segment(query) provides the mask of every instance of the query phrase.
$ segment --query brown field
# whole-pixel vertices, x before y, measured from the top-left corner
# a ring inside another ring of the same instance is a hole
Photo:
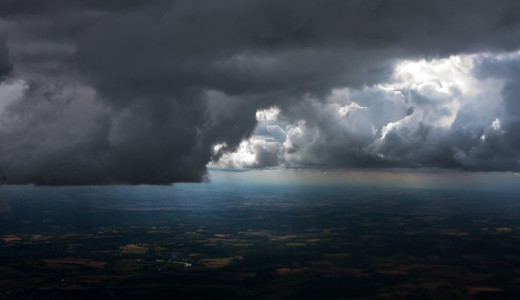
[[[276,270],[276,274],[279,275],[284,275],[299,274],[308,272],[311,270],[308,268],[291,268],[285,267],[283,268],[279,268]]]
[[[230,264],[233,260],[238,259],[235,257],[225,257],[223,258],[219,258],[203,259],[199,261],[204,265],[205,268],[216,269],[224,267]]]
[[[103,269],[106,265],[108,263],[101,261],[95,261],[87,259],[75,258],[58,258],[56,259],[43,259],[42,261],[46,263],[48,266],[52,268],[52,267],[57,268],[70,266],[71,267],[78,266],[83,266],[91,268],[99,269]]]
[[[21,237],[17,235],[3,235],[5,236],[0,236],[0,240],[4,240],[4,242],[9,243],[18,242],[22,240],[22,237]]]
[[[120,248],[122,253],[127,254],[142,254],[147,252],[149,248],[148,245],[140,244],[129,244],[125,245]]]
[[[485,286],[471,286],[467,287],[469,293],[471,294],[475,294],[483,292],[502,292],[502,289],[493,287]]]

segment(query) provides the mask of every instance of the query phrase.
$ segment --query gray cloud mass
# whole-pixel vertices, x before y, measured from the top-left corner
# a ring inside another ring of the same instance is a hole
[[[5,43],[5,38],[1,36],[0,37],[0,80],[2,79],[10,73],[12,69],[12,66],[9,60],[8,53],[8,49]]]
[[[501,94],[506,112],[501,119],[502,133],[489,131],[484,143],[480,137],[486,129],[480,126],[471,129],[472,120],[481,116],[472,112],[469,104],[458,112],[451,127],[437,128],[429,120],[449,115],[449,108],[412,89],[403,92],[404,101],[372,87],[392,80],[396,64],[403,59],[441,58],[459,54],[513,51],[520,48],[520,2],[511,0],[487,1],[482,0],[438,1],[399,0],[395,1],[230,1],[177,0],[169,1],[4,0],[0,2],[0,169],[0,179],[4,183],[65,184],[165,183],[204,180],[208,163],[236,150],[242,141],[261,129],[272,134],[275,139],[252,145],[257,157],[254,167],[286,165],[319,165],[345,167],[438,167],[477,170],[518,170],[520,113],[519,62],[480,61],[475,71],[479,78],[501,78],[506,81]],[[298,134],[274,124],[257,129],[256,111],[274,106],[279,107],[286,126],[305,120]],[[348,114],[339,116],[327,102],[333,90],[346,87],[354,92],[360,108],[352,108]],[[404,119],[416,120],[413,126],[396,126],[381,139],[384,126]],[[281,146],[286,136],[291,141],[286,154]],[[223,145],[216,153],[212,147],[217,144]]]

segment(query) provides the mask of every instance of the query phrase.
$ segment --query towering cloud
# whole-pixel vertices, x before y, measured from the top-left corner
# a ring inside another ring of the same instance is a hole
[[[455,112],[448,99],[441,103],[431,100],[424,91],[401,86],[402,98],[377,87],[395,80],[395,69],[403,59],[439,58],[462,54],[511,51],[520,48],[520,6],[517,1],[421,1],[409,0],[387,1],[205,1],[201,0],[153,1],[7,1],[0,2],[0,25],[8,37],[5,43],[0,42],[0,74],[13,74],[0,85],[0,174],[4,183],[74,184],[159,183],[202,180],[209,160],[230,166],[234,150],[247,149],[254,158],[249,165],[258,167],[289,164],[340,166],[429,166],[502,169],[515,154],[502,149],[482,149],[487,155],[470,152],[476,141],[468,138],[467,125],[474,114],[469,110]],[[256,111],[278,106],[283,122],[261,123],[264,139],[255,137],[245,146],[241,142],[253,134],[257,125]],[[349,102],[330,100],[337,89],[348,89],[363,99]],[[506,76],[482,69],[482,78]],[[507,84],[500,97],[509,98]],[[452,121],[451,129],[438,123]],[[483,158],[496,157],[483,164]]]

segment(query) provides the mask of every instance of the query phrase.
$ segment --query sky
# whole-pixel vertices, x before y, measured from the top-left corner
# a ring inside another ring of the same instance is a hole
[[[147,0],[114,1],[102,0],[1,0],[0,5],[0,182],[6,184],[82,185],[91,184],[164,184],[176,182],[200,182],[208,179],[208,168],[383,170],[446,170],[450,172],[486,171],[515,173],[520,171],[520,4],[515,0],[454,0],[420,1],[416,0],[370,1],[354,0],[300,1],[266,0],[259,1]]]

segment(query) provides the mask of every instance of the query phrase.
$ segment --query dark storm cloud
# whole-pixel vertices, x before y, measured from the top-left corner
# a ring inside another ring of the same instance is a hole
[[[275,105],[287,112],[304,97],[312,97],[320,102],[336,87],[358,88],[388,80],[396,59],[445,56],[451,54],[489,50],[512,50],[520,47],[520,6],[517,1],[201,1],[59,1],[6,1],[0,2],[0,24],[8,35],[7,47],[0,42],[0,75],[7,73],[13,65],[13,80],[21,80],[27,85],[21,98],[4,105],[0,130],[0,172],[5,183],[76,184],[140,183],[161,183],[202,180],[215,143],[225,143],[224,150],[232,150],[255,129],[255,110]],[[364,158],[366,154],[342,150],[342,143],[332,144],[329,160],[331,164],[350,155],[353,162]],[[331,124],[321,128],[324,141],[333,141],[340,132]],[[280,156],[260,151],[258,155],[268,164],[276,163]],[[360,149],[367,143],[361,134],[348,142]],[[367,156],[372,165],[378,165],[383,160]],[[402,107],[406,116],[409,105]]]
[[[0,32],[0,80],[1,80],[12,71],[12,66],[10,62],[8,53],[8,49],[5,43],[5,37],[3,37]]]

